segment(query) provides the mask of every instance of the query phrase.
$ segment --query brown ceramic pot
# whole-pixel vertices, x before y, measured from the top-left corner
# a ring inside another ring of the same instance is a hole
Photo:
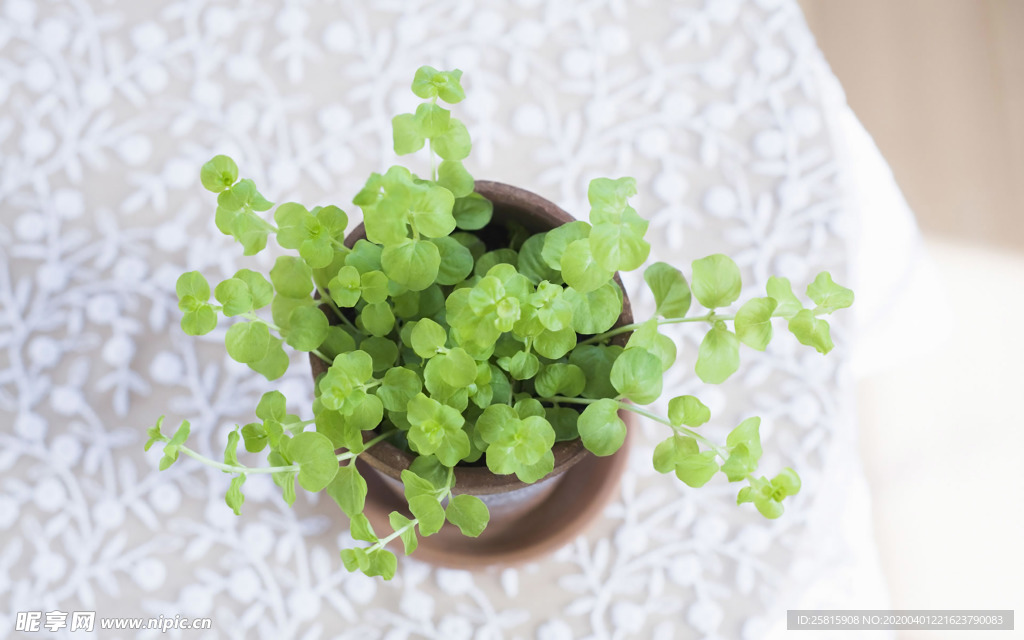
[[[415,555],[418,559],[443,565],[472,568],[482,564],[517,563],[553,550],[572,539],[600,510],[616,488],[628,453],[629,437],[618,453],[606,458],[598,458],[585,449],[580,439],[556,443],[553,448],[555,462],[553,472],[534,484],[525,484],[514,475],[495,475],[484,466],[456,466],[454,493],[475,495],[487,504],[491,515],[489,524],[479,538],[466,538],[452,525],[446,524],[439,534],[421,540]],[[413,455],[387,442],[380,442],[360,455],[357,460],[369,487],[366,514],[377,530],[388,530],[387,514],[394,510],[407,512],[400,480],[400,473],[412,463]],[[531,192],[494,181],[476,181],[475,190],[494,204],[492,224],[515,222],[536,234],[576,219],[555,204]],[[614,326],[622,326],[634,322],[629,301],[624,293],[622,313]],[[346,237],[345,244],[350,247],[366,235],[361,223]],[[325,372],[328,366],[321,359],[310,356],[314,379]],[[613,342],[624,346],[629,333],[614,337]],[[632,414],[622,411],[621,416],[630,424]],[[375,434],[366,431],[364,436],[368,441]],[[615,278],[621,288],[621,281],[617,273]]]

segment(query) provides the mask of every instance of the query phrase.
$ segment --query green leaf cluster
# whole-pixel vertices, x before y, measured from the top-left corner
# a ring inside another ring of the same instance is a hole
[[[740,344],[764,352],[773,337],[773,320],[779,318],[798,341],[825,354],[834,347],[825,316],[853,304],[853,293],[822,272],[806,289],[808,305],[797,298],[786,278],[769,277],[763,296],[745,298],[741,269],[731,258],[717,253],[692,262],[689,280],[676,266],[654,261],[642,271],[656,310],[651,318],[617,327],[625,299],[616,273],[642,268],[650,254],[647,222],[628,202],[638,193],[634,178],[595,178],[588,186],[589,217],[540,232],[493,220],[494,204],[474,191],[475,181],[464,164],[473,147],[466,126],[448,108],[465,99],[461,70],[442,71],[426,66],[417,70],[410,89],[423,102],[392,119],[392,141],[396,155],[424,154],[421,176],[401,165],[371,174],[351,202],[362,212],[365,237],[346,245],[349,215],[339,207],[268,202],[230,157],[216,155],[200,169],[201,185],[217,194],[216,225],[252,255],[265,250],[272,236],[280,250],[266,274],[244,268],[213,286],[197,271],[184,272],[175,284],[182,329],[189,335],[213,334],[224,319],[222,334],[228,356],[275,381],[290,365],[285,346],[324,361],[326,371],[316,379],[311,419],[287,413],[287,399],[277,390],[261,395],[253,421],[230,432],[222,463],[187,449],[188,421],[169,437],[161,433],[162,418],[149,430],[146,448],[162,443],[161,469],[173,464],[180,452],[232,475],[224,501],[238,515],[244,502],[243,485],[253,473],[269,473],[289,506],[296,500],[296,485],[310,492],[325,491],[349,519],[352,538],[367,545],[340,551],[346,569],[391,579],[398,563],[388,544],[401,544],[407,554],[448,523],[472,538],[483,533],[490,516],[483,500],[458,492],[456,467],[473,462],[531,484],[553,472],[555,442],[579,439],[595,456],[613,455],[628,435],[622,412],[631,411],[666,425],[672,434],[654,449],[654,468],[697,488],[721,473],[730,482],[748,482],[737,497],[770,518],[782,514],[782,501],[800,490],[799,476],[788,468],[771,479],[756,474],[762,451],[759,417],[742,421],[720,445],[696,431],[711,419],[709,408],[693,395],[672,397],[665,417],[643,408],[662,397],[664,375],[679,357],[676,341],[664,331],[667,325],[693,323],[704,329],[693,367],[703,383],[722,383],[740,368]],[[384,438],[415,455],[401,477],[408,508],[389,514],[390,533],[377,535],[364,513],[368,487],[355,460]],[[239,460],[239,445],[250,455],[265,455],[268,466],[247,466]]]

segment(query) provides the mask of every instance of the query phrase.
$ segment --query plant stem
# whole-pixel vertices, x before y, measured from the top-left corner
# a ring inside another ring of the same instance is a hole
[[[179,446],[180,451],[210,467],[216,468],[229,473],[238,473],[242,474],[257,473],[271,473],[293,471],[299,470],[299,465],[295,464],[286,466],[270,467],[250,467],[230,465],[216,461],[201,454],[183,445]]]
[[[418,519],[414,517],[410,522],[386,537],[379,540],[371,546],[365,549],[367,553],[371,553],[376,550],[384,548],[389,542],[396,538],[409,529],[415,526],[419,523]]]
[[[692,437],[713,451],[724,461],[728,459],[728,452],[718,445],[692,429],[681,425],[673,425],[668,419],[633,404],[613,399],[620,409],[633,412],[668,426],[678,433]],[[602,399],[574,398],[559,396],[555,396],[546,399],[555,402],[582,404],[593,404]]]
[[[268,467],[249,467],[238,465],[229,465],[209,458],[181,444],[178,450],[208,466],[230,473],[248,474],[253,473],[272,473],[294,471],[298,471],[300,467],[299,463],[286,466]],[[392,430],[377,436],[364,444],[364,451],[393,434],[396,430]],[[339,462],[355,458],[360,454],[349,451],[335,455]]]
[[[367,554],[385,546],[392,540],[396,538],[409,529],[419,524],[418,518],[413,518],[410,522],[386,537],[378,540],[376,543],[366,549]],[[443,501],[452,495],[452,489],[454,485],[454,468],[448,468],[447,488],[438,490],[439,502]],[[378,437],[370,442],[374,442],[380,438]],[[442,492],[445,495],[441,496]]]
[[[391,430],[377,436],[364,444],[364,451],[370,448],[379,442],[395,433],[397,429],[395,430]],[[345,452],[336,456],[339,462],[342,461],[358,457],[359,453],[355,453],[350,451]]]
[[[710,322],[714,320],[729,320],[734,318],[734,315],[717,315],[710,312],[701,316],[694,316],[685,318],[661,319],[657,321],[658,326],[681,323],[696,322]],[[612,329],[603,333],[595,335],[579,343],[580,345],[584,345],[597,343],[618,335],[636,330],[641,327],[644,323],[634,323]]]
[[[361,334],[361,333],[349,319],[342,313],[340,309],[328,293],[323,290],[318,286],[314,285],[317,292],[320,296],[320,299],[326,303],[333,310],[335,314],[340,320],[354,331]]]
[[[713,311],[702,315],[682,318],[658,319],[657,323],[658,327],[665,325],[696,322],[704,322],[713,323],[720,320],[726,321],[735,319],[735,314],[719,314]],[[579,345],[585,345],[598,343],[615,336],[639,329],[645,323],[631,323],[593,336],[579,343]],[[811,310],[815,316],[828,314],[825,309],[815,308]],[[785,315],[777,312],[772,314],[770,318],[791,318],[791,315]]]

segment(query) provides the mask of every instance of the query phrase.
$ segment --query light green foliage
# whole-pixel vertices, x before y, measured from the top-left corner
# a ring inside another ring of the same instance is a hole
[[[345,514],[351,518],[363,512],[368,489],[365,481],[359,473],[354,464],[350,464],[338,468],[336,475],[326,487],[327,493],[338,505]]]
[[[176,285],[176,292],[179,299],[178,307],[183,313],[181,323],[182,331],[189,335],[205,335],[217,327],[217,313],[209,303],[210,293],[209,285],[204,277],[197,270],[181,274],[178,279]]]
[[[626,344],[626,348],[636,347],[644,349],[656,355],[661,363],[662,371],[666,371],[674,364],[677,354],[677,349],[674,341],[659,332],[656,318],[652,317],[635,329]]]
[[[241,431],[246,450],[253,453],[262,451],[272,439],[271,449],[275,449],[279,447],[280,437],[283,433],[283,423],[286,419],[285,397],[280,392],[274,391],[263,394],[258,404],[256,410],[257,417],[263,422],[246,424]]]
[[[350,415],[360,403],[367,400],[366,385],[372,378],[373,368],[372,356],[362,351],[358,350],[339,355],[334,361],[318,385],[321,394],[320,401],[328,409],[341,411],[346,415]]]
[[[165,416],[160,416],[155,424],[147,429],[147,440],[144,446],[144,451],[148,451],[152,446],[158,442],[165,442],[169,439],[161,433],[162,426]]]
[[[453,212],[458,228],[471,231],[481,229],[489,223],[492,217],[493,209],[493,203],[477,193],[472,193],[466,196],[457,198],[453,207]]]
[[[351,517],[350,530],[352,537],[357,540],[374,543],[380,541],[367,517],[362,512]]]
[[[352,249],[345,257],[345,264],[354,268],[361,274],[381,269],[381,256],[382,250],[381,246],[368,241],[364,239],[360,239],[355,242]]]
[[[401,476],[405,495],[412,513],[418,522],[420,533],[425,536],[430,536],[440,530],[444,523],[445,517],[444,509],[440,502],[442,495],[447,493],[447,487],[440,489],[427,479],[419,476],[414,472],[408,469],[402,471]]]
[[[393,329],[395,322],[395,318],[391,307],[388,303],[380,302],[382,303],[369,304],[365,306],[360,314],[360,320],[363,328],[372,335],[380,337],[388,335]]]
[[[250,364],[259,362],[265,358],[273,344],[273,339],[266,323],[258,321],[236,323],[230,327],[225,336],[225,344],[228,354],[235,360],[241,363]]]
[[[577,343],[577,334],[570,326],[557,331],[543,331],[537,335],[533,346],[537,353],[549,359],[559,359],[568,353]]]
[[[360,427],[351,416],[347,417],[339,411],[330,410],[325,408],[321,405],[316,412],[315,419],[316,431],[325,436],[331,441],[335,448],[344,448],[357,453],[361,452],[364,448],[362,435]]]
[[[291,312],[288,323],[289,327],[285,339],[286,343],[298,351],[313,351],[319,348],[327,337],[329,325],[329,321],[319,307],[303,306],[295,309]]]
[[[710,410],[697,398],[691,395],[684,395],[670,399],[668,407],[668,416],[672,425],[677,426],[684,425],[695,428],[704,424],[710,420]]]
[[[836,310],[849,307],[853,304],[854,296],[852,291],[833,282],[831,274],[827,272],[821,272],[807,288],[807,296],[817,304],[817,309],[827,313],[831,313]]]
[[[342,549],[341,554],[343,564],[348,571],[360,571],[371,578],[379,576],[386,580],[393,579],[397,566],[397,558],[392,552],[380,547],[372,547],[373,552],[362,548]]]
[[[408,216],[413,229],[425,236],[431,238],[446,237],[455,229],[456,223],[451,212],[454,204],[454,197],[450,191],[444,187],[428,183],[414,184],[410,189]]]
[[[240,438],[240,434],[236,425],[236,429],[230,432],[228,438],[228,442],[225,449],[224,458],[224,463],[229,465],[238,466],[239,462],[237,456],[237,449]]]
[[[384,302],[388,298],[389,285],[389,281],[386,275],[378,269],[361,273],[359,280],[359,285],[361,292],[361,297],[369,304],[375,304]]]
[[[474,266],[473,256],[469,249],[450,236],[431,238],[430,242],[437,246],[440,262],[437,275],[435,279],[436,283],[442,285],[455,285],[461,283],[472,273]]]
[[[392,119],[393,137],[393,144],[394,150],[397,154],[402,155],[413,153],[419,150],[424,146],[425,140],[420,124],[416,119],[415,114],[399,114]]]
[[[355,341],[351,334],[342,327],[335,325],[328,326],[327,336],[321,345],[320,350],[326,357],[327,361],[332,362],[337,355],[351,351],[355,349]]]
[[[514,380],[525,380],[530,379],[536,376],[540,369],[540,362],[538,358],[531,353],[525,351],[521,351],[510,357],[503,357],[498,359],[498,365],[507,371]]]
[[[247,313],[253,310],[253,298],[246,283],[239,279],[231,278],[219,283],[214,292],[214,297],[223,305],[222,310],[225,316],[235,316]]]
[[[741,291],[741,275],[738,267],[732,259],[722,254],[715,254],[694,261],[692,265],[692,293],[702,305],[710,309],[728,306],[737,300]]]
[[[296,203],[286,203],[279,206],[275,212],[274,217],[278,226],[277,239],[281,246],[288,249],[296,249],[301,257],[310,268],[317,269],[327,267],[333,260],[336,246],[341,246],[348,221],[347,214],[336,206],[330,206],[319,208],[314,215],[301,205]]]
[[[590,244],[599,264],[610,271],[625,270],[632,270],[641,266],[650,253],[650,245],[643,238],[649,225],[648,221],[643,218],[631,207],[626,206],[621,212],[607,215],[606,222],[597,223],[592,216],[594,225],[589,238]]]
[[[740,481],[756,470],[762,451],[759,432],[760,418],[754,417],[745,420],[728,434],[726,443],[730,450],[730,455],[722,466],[722,470],[727,476],[730,482]]]
[[[619,403],[610,399],[601,399],[587,406],[580,416],[577,427],[584,446],[595,455],[602,456],[607,456],[617,452],[625,440],[626,432],[626,425],[618,415]]]
[[[656,314],[666,318],[684,318],[690,307],[692,295],[688,284],[681,271],[663,262],[655,262],[644,271],[644,279],[654,295],[656,303]]]
[[[391,411],[406,412],[409,401],[422,391],[422,382],[416,372],[404,367],[389,368],[385,375],[382,384],[377,391],[376,395],[382,402],[385,409]]]
[[[392,280],[403,285],[413,291],[418,291],[428,288],[435,280],[439,270],[441,259],[440,252],[437,245],[427,240],[404,239],[399,243],[384,247],[381,256],[382,267],[385,274]]]
[[[241,514],[240,510],[245,498],[241,489],[246,479],[246,474],[239,474],[230,481],[228,489],[225,496],[225,502],[232,510],[236,516]]]
[[[678,478],[689,486],[696,488],[701,487],[709,481],[720,468],[715,459],[715,453],[711,451],[703,451],[682,458],[675,464],[675,473]]]
[[[563,297],[573,310],[572,327],[578,334],[597,334],[608,330],[614,325],[622,310],[622,293],[617,284],[609,281],[597,289],[588,293],[582,293],[571,287],[565,290]]]
[[[359,349],[366,352],[371,356],[373,363],[373,369],[374,373],[385,372],[391,369],[395,364],[399,356],[399,348],[394,341],[388,338],[375,336],[370,336],[359,343]]]
[[[518,473],[539,462],[546,452],[549,452],[555,440],[555,431],[545,417],[535,415],[522,419],[514,409],[506,405],[495,404],[486,408],[477,419],[476,430],[489,445],[486,452],[486,462],[489,469],[496,474]]]
[[[447,342],[447,335],[443,327],[429,318],[425,318],[417,322],[411,333],[411,346],[419,357],[429,359],[441,352]]]
[[[489,512],[483,501],[473,495],[457,495],[452,497],[444,512],[448,521],[457,526],[463,534],[469,537],[477,537],[483,532],[489,520]]]
[[[446,132],[449,126],[451,118],[451,111],[431,102],[419,104],[413,117],[419,132],[422,136],[433,138],[441,135]]]
[[[716,460],[716,452],[712,450],[701,451],[695,438],[676,433],[657,445],[653,455],[653,464],[656,470],[661,473],[667,473],[674,472],[679,479],[689,486],[699,488],[708,482],[719,470],[719,466]]]
[[[700,345],[695,370],[699,378],[703,381],[710,384],[719,384],[729,378],[739,368],[739,340],[734,332],[729,331],[723,321],[717,321],[705,336]]]
[[[833,347],[829,326],[827,321],[815,317],[812,311],[808,309],[802,309],[788,322],[788,327],[791,333],[804,345],[811,346],[820,353],[827,354]]]
[[[200,178],[203,187],[212,192],[219,193],[231,187],[238,180],[238,167],[232,158],[222,155],[217,155],[201,167]]]
[[[627,177],[617,179],[601,178],[592,179],[588,186],[588,201],[591,206],[591,218],[596,223],[606,222],[606,217],[624,209],[627,205],[627,199],[637,194],[637,186],[634,178]]]
[[[282,346],[283,340],[278,338],[272,337],[266,353],[262,359],[256,362],[247,363],[250,368],[261,374],[268,380],[275,380],[283,376],[287,369],[289,362],[288,357]]]
[[[461,347],[456,347],[439,356],[440,364],[438,368],[439,374],[446,383],[454,387],[466,387],[475,381],[477,374],[476,361]]]
[[[492,251],[486,252],[477,259],[474,269],[474,273],[482,277],[487,275],[491,268],[499,264],[507,264],[512,265],[516,264],[518,258],[517,252],[509,248],[503,248]]]
[[[547,232],[545,238],[541,253],[543,259],[552,270],[561,270],[562,260],[569,245],[574,242],[589,237],[591,225],[582,221],[573,221],[562,225]]]
[[[555,442],[575,440],[579,436],[578,427],[578,420],[581,414],[574,409],[562,406],[558,407],[544,407],[545,416],[555,432]]]
[[[471,150],[471,140],[467,129],[463,123],[455,118],[451,118],[447,130],[437,138],[432,138],[433,150],[440,157],[447,161],[457,161],[464,160],[469,154]]]
[[[410,519],[398,512],[393,512],[389,514],[389,522],[391,526],[398,534],[403,543],[404,551],[406,555],[412,554],[418,546],[418,539],[416,535],[414,527],[416,521]]]
[[[791,317],[804,307],[793,293],[789,279],[771,276],[767,283],[767,295],[777,302],[776,312],[783,317]]]
[[[537,320],[544,329],[555,332],[571,327],[573,316],[573,309],[565,297],[563,288],[543,279],[537,285],[536,292],[529,296],[529,305],[536,309]]]
[[[538,394],[543,397],[552,397],[558,395],[571,397],[578,396],[582,393],[586,385],[586,376],[581,368],[577,365],[560,363],[554,363],[544,366],[535,379],[535,387]]]
[[[285,455],[295,463],[300,465],[298,473],[298,483],[306,490],[312,492],[319,492],[329,485],[337,473],[339,468],[332,443],[326,436],[316,432],[301,432],[286,442]]]
[[[638,347],[629,347],[624,350],[615,361],[610,372],[610,380],[618,393],[639,404],[648,404],[655,401],[660,396],[662,389],[662,369],[661,362],[658,357],[646,349]]]
[[[359,272],[355,267],[347,265],[339,270],[337,274],[330,281],[328,286],[332,300],[340,307],[354,307],[361,297],[361,280]]]
[[[411,425],[408,435],[409,440],[421,454],[436,456],[440,462],[451,468],[470,452],[469,438],[462,427],[465,420],[459,411],[419,393],[409,401],[407,417]]]
[[[554,470],[553,443],[578,439],[594,454],[607,457],[620,449],[627,435],[620,411],[634,411],[671,429],[671,435],[654,449],[653,467],[698,488],[720,471],[731,481],[748,481],[737,497],[771,519],[783,513],[783,499],[800,491],[800,478],[788,467],[771,479],[755,475],[762,452],[758,417],[743,421],[718,445],[696,430],[710,420],[710,410],[694,396],[680,395],[669,400],[667,418],[639,406],[659,399],[665,373],[680,355],[664,324],[695,323],[707,330],[696,354],[695,373],[706,383],[721,383],[739,368],[739,343],[764,351],[772,338],[772,318],[782,318],[799,341],[824,353],[833,348],[828,323],[821,317],[853,304],[853,293],[822,272],[807,287],[808,307],[794,295],[788,279],[769,277],[765,296],[742,301],[734,314],[726,308],[738,302],[742,287],[739,266],[721,253],[694,261],[689,281],[676,266],[655,261],[642,274],[655,302],[654,318],[619,323],[624,297],[615,272],[639,269],[649,257],[648,223],[628,202],[638,192],[634,178],[593,179],[588,186],[589,218],[539,232],[509,220],[490,226],[495,205],[478,193],[466,161],[473,144],[465,125],[447,106],[462,101],[461,72],[421,67],[411,88],[424,102],[392,119],[394,150],[400,155],[417,154],[418,169],[397,165],[371,174],[351,202],[362,209],[366,238],[345,246],[349,217],[341,208],[288,202],[274,207],[225,155],[212,158],[199,172],[203,186],[216,194],[215,226],[241,243],[245,256],[262,252],[272,234],[283,251],[266,274],[244,268],[212,287],[198,271],[185,272],[175,284],[183,331],[194,336],[216,330],[220,316],[235,318],[224,335],[228,355],[272,380],[283,376],[290,362],[284,345],[329,364],[317,380],[311,420],[288,414],[286,398],[276,390],[262,395],[253,421],[230,432],[222,463],[185,447],[190,427],[186,420],[171,438],[161,433],[162,419],[148,429],[146,447],[163,444],[162,470],[183,453],[232,475],[224,500],[236,515],[244,504],[243,485],[251,474],[269,473],[287,505],[294,504],[296,484],[310,491],[325,491],[349,518],[352,538],[368,545],[340,551],[345,569],[391,579],[398,561],[385,547],[400,538],[407,554],[448,523],[470,537],[480,536],[490,517],[480,498],[455,494],[455,465],[482,462],[492,474],[513,474],[524,483],[538,482]],[[384,438],[414,454],[402,477],[408,509],[389,514],[390,532],[378,536],[365,514],[368,486],[354,461]],[[242,442],[249,453],[266,453],[267,467],[247,467],[238,460],[237,448]],[[710,311],[689,317],[693,297]]]
[[[454,197],[463,197],[468,195],[473,192],[474,184],[474,179],[468,172],[461,161],[455,160],[445,160],[440,163],[438,170],[438,183],[443,187],[449,190]]]
[[[560,284],[562,280],[559,271],[549,266],[543,257],[543,251],[548,233],[544,232],[530,236],[524,243],[517,254],[517,270],[530,279],[533,284],[537,285],[544,281],[548,281],[549,287],[554,286],[550,283]]]
[[[279,256],[270,271],[270,279],[277,293],[288,298],[302,299],[308,297],[313,290],[312,269],[303,259],[293,256]]]
[[[606,284],[612,277],[613,271],[600,264],[596,253],[592,251],[590,237],[574,241],[567,246],[561,258],[561,271],[566,283],[582,294],[593,291]]]
[[[441,71],[429,66],[423,66],[416,71],[412,85],[412,90],[415,95],[424,99],[428,99],[436,97],[450,104],[456,104],[465,98],[465,94],[461,84],[462,71],[458,69],[450,71]]]
[[[248,289],[251,300],[253,309],[260,309],[271,303],[274,292],[272,284],[261,273],[247,269],[241,269],[234,274],[233,279],[242,281]]]
[[[676,434],[663,441],[656,446],[653,455],[653,467],[660,473],[669,473],[675,471],[677,465],[686,458],[699,453],[699,446],[694,438]]]
[[[777,518],[782,515],[784,508],[782,503],[785,498],[799,493],[801,486],[801,481],[797,473],[790,468],[786,467],[771,480],[765,477],[750,479],[750,484],[739,491],[737,503],[753,502],[758,511],[765,517],[771,519]]]
[[[167,469],[177,460],[180,448],[182,447],[187,439],[190,432],[190,421],[183,421],[171,438],[167,440],[163,451],[163,455],[159,463],[159,468],[161,471]],[[162,417],[156,428],[158,433],[162,421]],[[147,446],[151,445],[153,434],[151,434],[151,439]]]
[[[269,210],[273,205],[258,192],[252,180],[242,179],[219,193],[217,200],[218,205],[216,210],[215,223],[220,231],[235,238],[243,247],[244,255],[253,255],[263,250],[266,246],[268,236],[273,227],[257,213]]]
[[[761,351],[765,350],[772,337],[771,317],[777,306],[776,301],[769,297],[750,299],[742,305],[736,314],[734,321],[735,332],[739,340],[750,347]]]
[[[579,367],[587,373],[587,382],[582,395],[588,398],[605,398],[617,396],[617,392],[610,379],[611,371],[614,362],[623,351],[623,348],[617,345],[580,345],[575,348],[569,356],[569,362]]]

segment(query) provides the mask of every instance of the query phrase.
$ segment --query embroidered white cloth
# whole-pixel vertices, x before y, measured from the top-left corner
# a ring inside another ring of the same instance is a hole
[[[215,638],[539,638],[765,638],[784,631],[786,608],[886,606],[871,537],[867,493],[857,457],[849,357],[855,346],[850,317],[834,322],[836,350],[826,358],[780,334],[765,354],[744,349],[742,370],[720,388],[702,385],[692,373],[698,335],[679,330],[680,361],[670,373],[670,394],[695,393],[711,407],[717,437],[748,415],[763,416],[764,471],[791,465],[803,474],[804,489],[776,522],[734,505],[737,487],[718,480],[697,491],[651,470],[651,448],[666,433],[645,423],[618,497],[591,531],[550,558],[524,567],[471,572],[437,569],[405,558],[389,584],[344,571],[337,550],[348,540],[345,520],[331,500],[303,493],[289,510],[267,477],[249,477],[241,518],[223,504],[228,477],[184,458],[166,472],[156,472],[157,451],[143,454],[144,431],[161,414],[193,421],[191,445],[217,458],[234,423],[247,422],[260,393],[276,386],[306,414],[312,385],[300,359],[286,379],[273,384],[226,358],[215,334],[199,341],[181,334],[172,284],[181,271],[199,268],[212,280],[226,277],[250,261],[213,226],[213,198],[198,186],[198,167],[214,153],[230,153],[270,200],[338,205],[358,217],[350,201],[369,173],[392,165],[390,118],[416,103],[408,87],[419,64],[464,69],[468,99],[454,108],[473,134],[472,174],[530,188],[582,217],[590,177],[634,175],[640,185],[639,211],[651,220],[652,257],[689,270],[689,261],[720,250],[737,258],[751,295],[774,273],[804,284],[825,268],[840,282],[851,282],[849,241],[865,214],[843,180],[840,114],[846,105],[794,1],[518,2],[301,0],[110,2],[6,0],[0,20],[0,538],[0,638],[13,635],[17,611],[95,610],[100,617],[212,617]],[[633,277],[626,283],[642,318],[652,307]],[[180,630],[170,637],[210,637]]]

